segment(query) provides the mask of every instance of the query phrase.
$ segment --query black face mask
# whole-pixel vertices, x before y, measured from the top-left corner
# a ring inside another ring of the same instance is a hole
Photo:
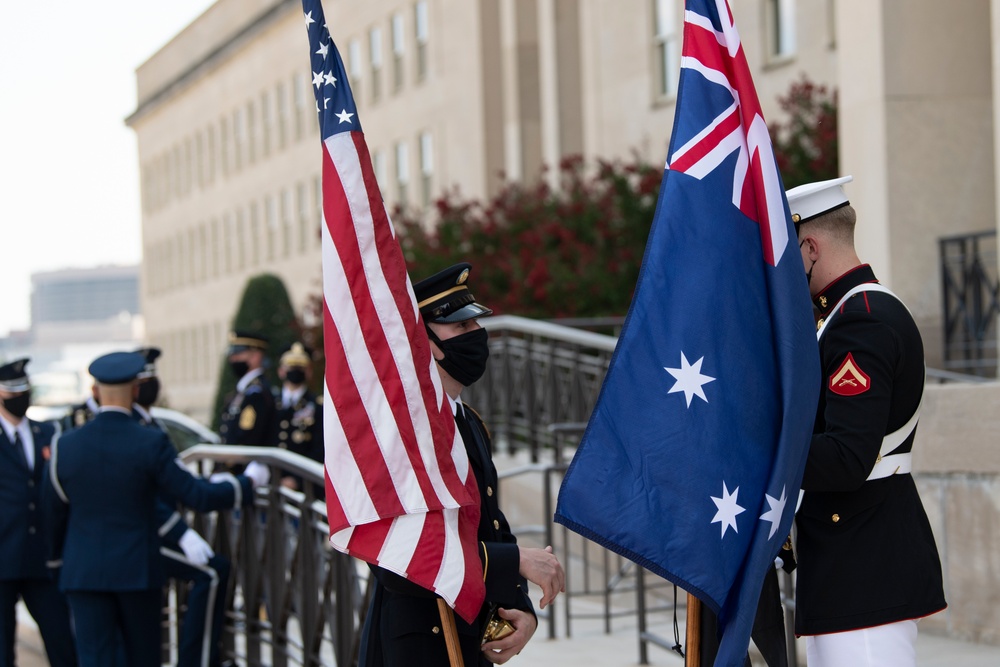
[[[30,392],[24,392],[24,393],[8,398],[2,400],[5,409],[14,417],[19,419],[24,417],[30,404]]]
[[[249,366],[247,362],[243,361],[230,361],[229,365],[232,372],[237,379],[242,378],[249,370]]]
[[[300,385],[304,383],[306,378],[305,370],[300,368],[293,368],[286,371],[285,376],[285,381],[291,384]]]
[[[441,341],[428,327],[428,333],[431,340],[436,343],[444,354],[444,358],[436,361],[440,366],[464,386],[469,386],[481,378],[485,371],[489,355],[488,340],[488,332],[484,329],[478,329]]]
[[[143,407],[149,407],[157,400],[160,388],[160,384],[157,377],[152,377],[138,384],[138,395],[136,399],[136,403]]]

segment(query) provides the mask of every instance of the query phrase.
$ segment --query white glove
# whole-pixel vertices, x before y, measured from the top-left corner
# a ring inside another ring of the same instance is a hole
[[[189,528],[182,535],[179,540],[179,544],[185,555],[190,562],[196,565],[206,565],[211,557],[214,556],[214,552],[208,543],[196,532]]]
[[[255,461],[251,461],[246,467],[243,474],[251,480],[254,488],[265,485],[269,482],[270,476],[269,468],[265,465],[259,463]]]

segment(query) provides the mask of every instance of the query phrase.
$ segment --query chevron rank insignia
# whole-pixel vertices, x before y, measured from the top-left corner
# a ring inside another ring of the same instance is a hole
[[[871,382],[870,378],[856,363],[852,354],[848,353],[844,361],[837,370],[829,379],[829,388],[833,393],[844,396],[855,396],[866,392],[870,387]]]

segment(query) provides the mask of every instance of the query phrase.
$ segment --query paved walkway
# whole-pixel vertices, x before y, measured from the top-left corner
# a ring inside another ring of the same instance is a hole
[[[598,621],[575,620],[573,638],[545,639],[546,626],[542,625],[535,637],[518,657],[508,663],[512,667],[540,666],[545,667],[633,667],[638,664],[639,651],[635,626],[623,620],[617,621],[612,635],[605,635]],[[922,667],[1000,667],[1000,647],[964,642],[924,634],[919,635],[917,666]],[[19,667],[44,667],[48,665],[36,627],[22,608],[19,612],[17,651],[17,663]],[[680,656],[650,644],[648,657],[650,665],[668,667],[682,667],[683,661]],[[799,651],[800,665],[805,665],[805,650],[803,642]],[[683,640],[683,625],[680,631]]]

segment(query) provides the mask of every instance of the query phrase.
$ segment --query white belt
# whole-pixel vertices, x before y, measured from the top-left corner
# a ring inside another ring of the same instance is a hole
[[[887,435],[883,439],[876,462],[866,481],[880,479],[897,474],[909,474],[912,470],[912,452],[888,455],[905,442],[915,430],[918,421],[922,396],[921,401],[910,420],[899,429]],[[877,283],[866,283],[855,287],[842,297],[830,312],[830,316],[823,322],[817,333],[817,341],[821,338],[827,326],[839,309],[851,296],[864,291],[876,291],[888,294],[899,300],[890,290]]]

